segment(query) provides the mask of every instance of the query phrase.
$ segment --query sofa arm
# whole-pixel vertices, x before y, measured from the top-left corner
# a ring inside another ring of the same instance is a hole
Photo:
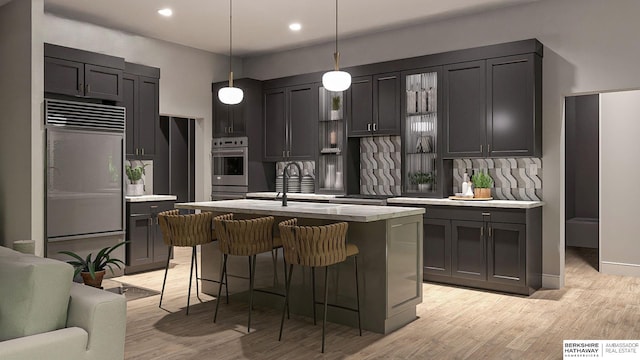
[[[98,359],[112,360],[124,358],[124,347],[126,328],[126,301],[124,295],[119,295],[106,291],[75,283],[71,288],[67,323],[67,327],[80,327],[88,332],[87,359]]]
[[[7,360],[41,359],[54,360],[82,359],[85,356],[88,336],[87,332],[81,328],[73,327],[44,333],[12,339],[0,342],[0,359]]]

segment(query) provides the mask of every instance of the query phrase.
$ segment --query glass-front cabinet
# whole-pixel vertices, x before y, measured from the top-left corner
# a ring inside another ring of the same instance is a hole
[[[333,194],[341,194],[345,193],[345,188],[344,155],[346,143],[345,130],[344,92],[331,92],[319,86],[319,149],[319,156],[317,166],[317,181],[318,193]]]
[[[416,196],[442,196],[442,188],[444,180],[441,173],[442,169],[442,162],[438,155],[439,151],[438,133],[439,129],[438,78],[439,69],[431,69],[403,73],[404,107],[402,112],[403,116],[403,168],[403,193]]]

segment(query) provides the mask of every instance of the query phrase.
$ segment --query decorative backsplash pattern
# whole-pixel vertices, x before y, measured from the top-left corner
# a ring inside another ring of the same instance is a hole
[[[300,166],[303,172],[302,176],[308,174],[315,178],[315,161],[295,161]],[[276,176],[283,174],[283,168],[290,162],[276,162]],[[297,173],[297,169],[295,166],[291,166],[288,171],[290,175],[301,175]]]
[[[488,171],[494,182],[494,187],[492,190],[492,197],[505,200],[542,200],[542,163],[540,158],[495,158],[493,159],[458,159],[454,160],[453,169],[453,190],[456,193],[461,191],[461,185],[465,171],[471,176],[471,174],[480,170]]]
[[[370,195],[401,195],[401,140],[400,136],[383,136],[379,137],[365,137],[360,139],[360,193]]]

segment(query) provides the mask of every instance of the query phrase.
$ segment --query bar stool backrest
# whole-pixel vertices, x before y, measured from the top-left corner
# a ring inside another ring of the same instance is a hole
[[[272,216],[251,219],[233,220],[233,214],[218,215],[214,219],[214,229],[219,243],[220,251],[224,254],[239,256],[249,256],[273,250],[273,231],[274,217]]]
[[[204,212],[199,214],[179,215],[179,210],[169,210],[158,214],[158,219],[161,230],[163,234],[163,240],[166,245],[171,246],[191,247],[208,243],[213,241],[212,225],[213,213]]]
[[[346,236],[348,228],[348,223],[343,222],[320,226],[297,226],[297,219],[291,219],[279,223],[280,234],[283,243],[285,258],[288,264],[316,267],[330,266],[330,265],[345,261],[347,253],[346,250]]]

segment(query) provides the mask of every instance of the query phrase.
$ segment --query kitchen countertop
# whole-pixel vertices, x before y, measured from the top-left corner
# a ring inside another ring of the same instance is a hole
[[[287,192],[287,199],[314,200],[330,200],[342,195],[319,194],[309,193],[291,193]],[[281,200],[282,193],[274,192],[254,192],[252,193],[247,193],[245,198],[262,198],[275,199],[277,194]]]
[[[190,209],[221,212],[231,212],[247,214],[266,215],[320,219],[341,221],[370,222],[423,214],[426,210],[422,208],[377,206],[367,205],[335,204],[301,202],[289,201],[287,207],[281,206],[281,201],[265,200],[244,199],[240,200],[231,200],[185,203],[179,203],[174,206],[180,209]]]
[[[126,202],[142,202],[163,201],[175,201],[177,200],[177,196],[173,195],[144,195],[140,196],[125,196]]]
[[[529,201],[507,200],[494,200],[480,201],[476,200],[472,201],[458,200],[435,198],[424,198],[402,197],[395,198],[386,199],[388,204],[409,205],[441,205],[454,206],[477,207],[515,208],[522,209],[529,209],[543,206],[545,202],[539,201]]]

